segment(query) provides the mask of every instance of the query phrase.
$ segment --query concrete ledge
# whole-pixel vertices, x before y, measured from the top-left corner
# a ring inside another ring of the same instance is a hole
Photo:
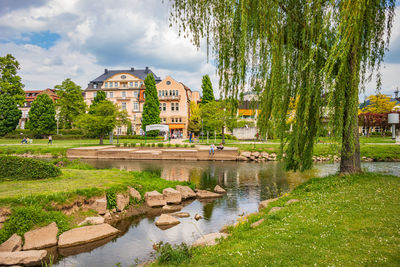
[[[214,161],[236,161],[238,158],[238,149],[234,147],[227,147],[221,151],[216,149],[213,155],[209,155],[209,146],[197,146],[194,148],[148,148],[144,149],[134,148],[115,148],[115,146],[94,146],[92,147],[85,147],[68,149],[67,154],[67,158],[101,159],[119,159],[142,160],[183,160],[196,161],[200,160],[207,161],[207,160]]]

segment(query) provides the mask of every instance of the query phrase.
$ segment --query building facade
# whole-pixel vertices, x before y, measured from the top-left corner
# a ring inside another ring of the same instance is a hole
[[[31,107],[32,102],[35,100],[38,95],[43,94],[47,94],[54,101],[58,99],[59,98],[55,91],[55,89],[50,89],[48,88],[44,90],[35,90],[25,91],[25,101],[24,106],[18,108],[22,111],[22,115],[19,121],[18,127],[17,128],[21,129],[25,129],[25,126],[27,121],[29,117],[29,111]]]
[[[182,83],[175,80],[169,76],[162,80],[157,76],[147,67],[145,69],[115,70],[107,70],[101,75],[89,83],[88,87],[85,90],[85,102],[89,107],[98,91],[101,90],[105,92],[107,99],[118,105],[121,110],[126,110],[132,125],[132,132],[135,134],[144,134],[142,128],[142,117],[143,107],[145,100],[145,88],[144,81],[147,75],[151,73],[155,77],[157,91],[160,104],[160,113],[161,123],[170,126],[170,133],[173,138],[187,137],[187,132],[190,110],[190,100],[198,102],[200,97],[199,92],[194,92]],[[114,130],[115,134],[123,135],[127,134],[127,127],[124,126]]]

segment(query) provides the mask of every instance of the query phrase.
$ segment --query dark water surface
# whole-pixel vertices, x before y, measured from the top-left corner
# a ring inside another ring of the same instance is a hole
[[[123,220],[116,227],[126,233],[106,244],[99,244],[100,246],[90,251],[67,257],[59,261],[55,266],[113,266],[117,263],[121,263],[121,266],[130,266],[137,261],[142,262],[151,259],[152,245],[156,242],[162,241],[175,244],[185,242],[190,244],[203,234],[217,232],[225,225],[234,223],[241,215],[256,212],[260,201],[277,196],[292,189],[296,186],[312,177],[320,177],[337,172],[338,164],[316,164],[313,170],[302,173],[285,172],[280,163],[220,162],[152,161],[103,160],[83,160],[98,168],[117,168],[132,171],[150,171],[159,173],[161,177],[168,180],[191,181],[196,184],[197,188],[212,190],[217,183],[227,190],[227,194],[222,198],[209,202],[195,200],[184,207],[181,211],[190,213],[190,218],[180,218],[180,224],[167,230],[161,230],[153,224],[157,218],[135,217]],[[400,176],[400,163],[364,163],[363,168],[367,171],[381,172]],[[202,215],[203,219],[197,221],[193,218],[196,213]]]

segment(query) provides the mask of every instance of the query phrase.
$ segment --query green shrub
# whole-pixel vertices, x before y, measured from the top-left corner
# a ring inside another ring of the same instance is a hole
[[[187,148],[188,146],[188,144],[184,144],[184,147]]]
[[[128,143],[123,143],[123,146],[126,147],[128,146]]]
[[[171,147],[173,145],[169,143],[168,142],[167,147]]]
[[[175,147],[180,147],[180,144],[175,144]]]
[[[194,148],[196,146],[193,144],[191,144],[190,147]]]
[[[132,147],[136,147],[136,143],[131,143],[130,146]]]
[[[158,143],[157,146],[160,147],[164,147],[164,144],[162,143]]]
[[[161,264],[176,265],[182,264],[183,263],[188,260],[192,257],[192,253],[190,248],[186,243],[182,243],[179,245],[172,245],[168,243],[167,243],[160,242],[156,244],[156,252],[157,262]]]
[[[140,147],[145,147],[147,145],[145,143],[141,142],[140,145]]]
[[[157,145],[154,143],[152,143],[151,146],[154,147]]]
[[[38,206],[27,206],[25,207],[17,207],[13,209],[10,217],[5,221],[4,226],[0,231],[0,243],[3,243],[5,241],[15,233],[21,236],[26,232],[30,230],[36,226],[45,226],[55,221],[59,230],[58,235],[70,229],[71,220],[65,215],[59,211],[46,211]]]
[[[116,144],[116,147],[120,147],[120,144]]]
[[[145,145],[147,146],[145,147],[150,147],[152,145],[149,143]]]
[[[18,180],[31,179],[42,179],[47,178],[60,176],[62,171],[51,163],[36,159],[11,156],[0,156],[0,177]]]

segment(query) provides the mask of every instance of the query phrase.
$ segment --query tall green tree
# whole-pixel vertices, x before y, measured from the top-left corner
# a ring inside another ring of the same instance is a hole
[[[214,94],[211,81],[208,75],[204,75],[202,79],[202,86],[201,84],[202,92],[202,98],[201,103],[204,104],[208,103],[212,101],[215,101]]]
[[[10,54],[5,55],[7,56],[0,57],[0,94],[7,94],[13,96],[15,100],[18,105],[22,106],[25,100],[25,94],[23,88],[24,86],[21,81],[21,77],[17,75],[17,72],[20,68],[19,62]]]
[[[159,102],[155,81],[154,77],[151,73],[146,77],[144,82],[146,87],[145,92],[145,101],[143,109],[142,120],[142,129],[145,131],[146,126],[149,125],[154,124],[158,124],[161,122],[160,117]],[[147,134],[152,136],[157,134],[157,131],[151,131],[151,133],[147,133]]]
[[[22,113],[21,110],[19,110],[15,100],[12,96],[5,94],[1,94],[0,97],[0,136],[3,136],[11,132],[16,129],[17,126]]]
[[[52,99],[46,94],[39,94],[36,98],[32,103],[29,112],[29,119],[27,123],[26,128],[30,130],[37,135],[43,135],[50,134],[56,130],[56,122],[55,115],[56,117],[55,105]]]
[[[190,103],[190,114],[189,118],[188,129],[190,132],[193,132],[198,135],[201,130],[201,116],[200,109],[199,105],[196,102],[192,101]]]
[[[76,84],[68,78],[69,79],[64,80],[61,85],[56,85],[55,87],[57,95],[60,97],[56,102],[56,106],[60,109],[59,115],[61,126],[68,129],[72,128],[72,125],[76,117],[84,113],[86,109],[86,105],[83,97],[81,87]]]
[[[118,126],[126,125],[127,121],[127,111],[120,111],[117,105],[107,100],[103,100],[90,107],[89,113],[80,115],[77,119],[77,127],[85,131],[86,134],[90,135],[99,136],[99,143],[103,145],[103,139]]]
[[[91,108],[92,107],[96,106],[99,102],[106,100],[106,93],[104,91],[100,90],[96,92],[96,95],[93,100],[91,104]],[[89,109],[89,113],[91,113],[93,109]]]
[[[169,0],[173,2],[172,9],[171,22],[178,23],[181,30],[191,36],[195,45],[200,47],[200,40],[205,38],[215,54],[221,89],[226,98],[237,98],[248,82],[252,84],[259,82],[261,89],[259,97],[261,112],[258,118],[258,125],[262,134],[267,131],[270,121],[274,121],[282,141],[281,152],[286,151],[287,168],[295,170],[299,169],[303,170],[312,167],[313,145],[322,123],[323,116],[329,113],[332,133],[341,144],[341,156],[340,171],[344,173],[360,172],[360,154],[357,113],[358,109],[358,92],[363,89],[367,74],[377,71],[378,88],[380,84],[379,68],[388,47],[395,7],[395,0],[340,0],[336,1],[322,0],[313,1],[301,0],[282,1],[224,0],[196,1]],[[299,97],[292,133],[288,137],[286,131],[288,126],[286,121],[290,100]]]

